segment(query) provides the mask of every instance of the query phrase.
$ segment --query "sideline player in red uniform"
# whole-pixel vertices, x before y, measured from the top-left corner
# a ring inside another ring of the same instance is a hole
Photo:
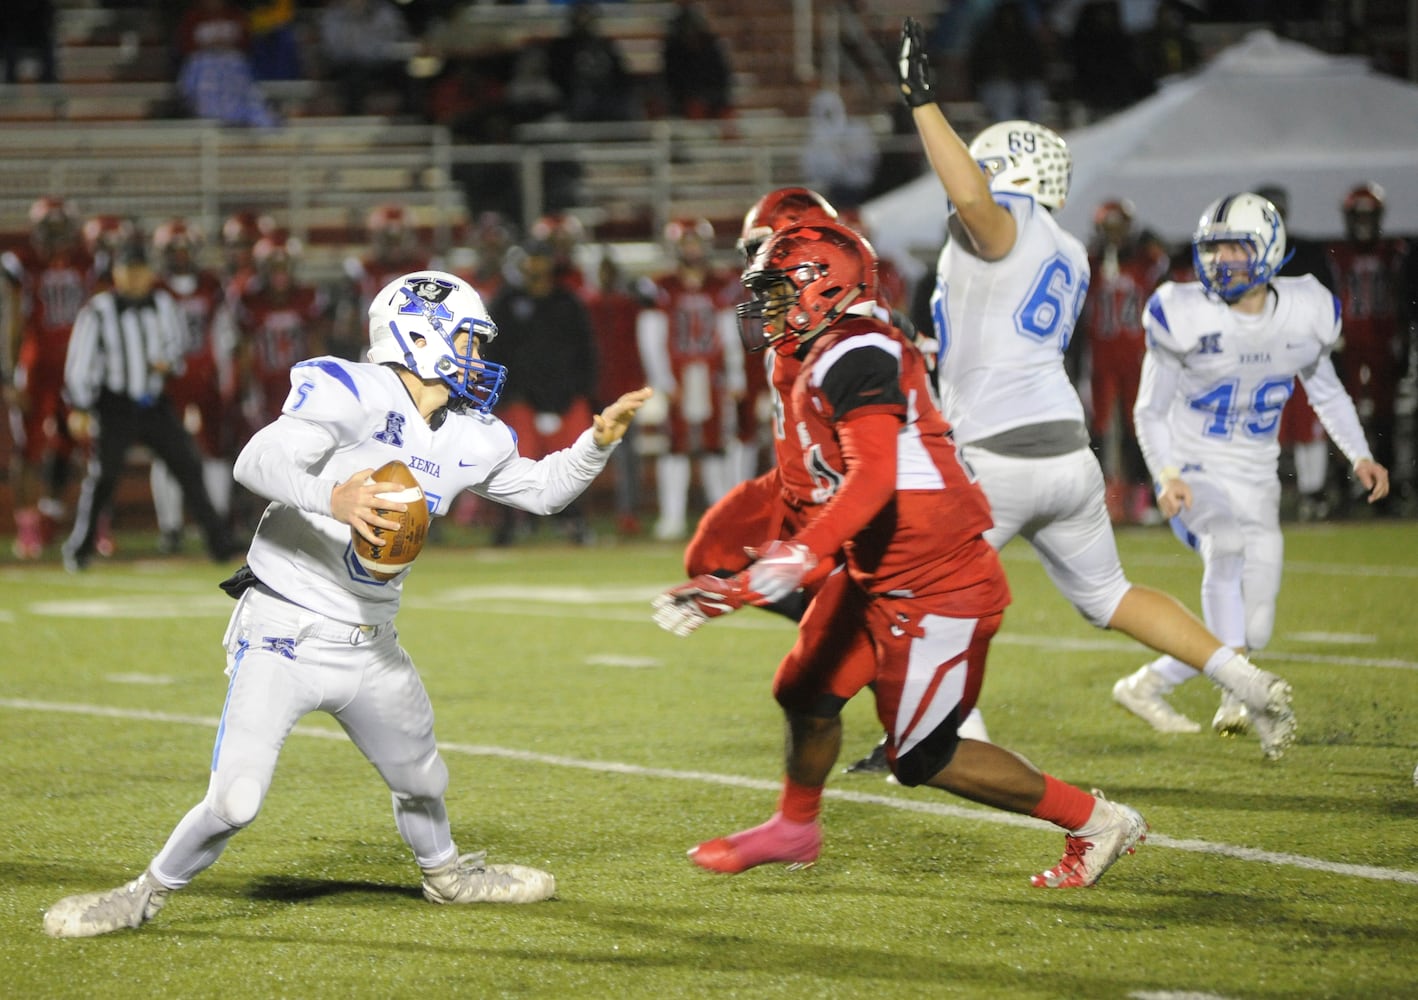
[[[71,204],[59,197],[48,196],[37,199],[30,208],[30,243],[0,256],[0,267],[14,288],[18,331],[14,339],[15,358],[6,358],[3,374],[13,379],[2,388],[10,409],[14,444],[11,477],[16,535],[13,552],[20,559],[39,559],[49,534],[63,517],[63,494],[68,482],[74,442],[68,428],[69,409],[63,398],[64,364],[72,327],[79,310],[93,290],[92,261],[80,245],[79,225]]]
[[[184,322],[186,337],[181,368],[166,381],[165,392],[172,407],[197,446],[202,462],[203,480],[214,508],[224,520],[229,516],[233,485],[232,468],[235,453],[237,384],[235,368],[236,330],[220,274],[199,264],[199,255],[205,239],[200,229],[183,218],[173,218],[155,228],[151,242],[162,285],[173,297]],[[160,535],[159,550],[173,554],[182,548],[185,505],[179,484],[165,464],[155,459],[150,470],[150,482]]]
[[[1151,481],[1131,421],[1146,346],[1142,320],[1143,309],[1151,293],[1166,276],[1170,263],[1165,249],[1150,233],[1136,231],[1134,207],[1127,200],[1104,200],[1094,212],[1095,239],[1088,252],[1091,277],[1078,325],[1086,335],[1089,354],[1093,434],[1104,442],[1104,464],[1112,518],[1137,523],[1158,523],[1161,519],[1154,506]],[[1116,438],[1116,459],[1107,443]]]
[[[1379,185],[1368,183],[1355,186],[1341,202],[1346,238],[1325,248],[1336,294],[1342,307],[1343,343],[1334,360],[1345,387],[1355,403],[1368,440],[1373,443],[1374,460],[1402,476],[1395,454],[1397,424],[1396,407],[1399,385],[1408,368],[1408,334],[1412,308],[1408,283],[1410,249],[1407,240],[1383,235],[1384,193]],[[1389,513],[1391,501],[1386,498],[1374,504],[1378,512]]]
[[[644,368],[652,387],[668,401],[668,451],[655,460],[659,515],[654,531],[657,540],[681,538],[687,531],[690,487],[696,459],[701,489],[709,506],[724,496],[737,480],[728,457],[736,401],[745,394],[744,353],[734,330],[733,307],[736,292],[731,275],[715,267],[709,256],[714,234],[712,225],[705,219],[672,221],[665,229],[665,244],[675,255],[675,269],[657,279],[656,302],[637,317],[637,336]]]
[[[1046,819],[1067,830],[1065,856],[1055,867],[1032,877],[1036,887],[1063,888],[1090,885],[1144,837],[1148,826],[1137,811],[1048,776],[1009,749],[958,736],[958,726],[978,697],[990,640],[998,629],[1010,594],[999,559],[982,535],[991,525],[988,502],[959,463],[946,421],[931,401],[925,362],[910,340],[874,313],[878,292],[875,251],[851,229],[834,222],[793,226],[769,237],[742,279],[755,297],[738,310],[745,346],[795,358],[802,364],[792,382],[773,372],[790,433],[778,441],[777,454],[787,504],[802,512],[804,526],[786,540],[767,540],[747,569],[729,578],[701,576],[656,598],[656,622],[680,635],[746,604],[771,604],[806,584],[822,584],[799,625],[799,638],[775,676],[774,692],[787,720],[786,774],[778,812],[762,826],[700,844],[689,852],[696,865],[731,874],[765,863],[812,864],[821,850],[820,808],[823,788],[841,748],[841,707],[869,684],[889,740],[887,755],[893,772],[904,786],[929,785],[996,808]],[[846,569],[833,571],[840,552]]]

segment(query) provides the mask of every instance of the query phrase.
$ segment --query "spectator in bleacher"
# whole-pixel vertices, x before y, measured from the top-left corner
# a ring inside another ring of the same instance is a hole
[[[969,52],[969,72],[975,88],[975,96],[985,107],[987,116],[994,121],[1018,119],[1041,122],[1046,120],[1045,106],[1049,96],[1047,81],[1047,51],[1042,24],[1026,16],[1023,3],[1007,0],[995,7],[976,28]]]
[[[721,38],[712,30],[700,5],[690,0],[679,0],[665,32],[662,48],[663,77],[668,99],[668,114],[689,119],[724,118],[733,111],[731,95],[732,71]]]
[[[595,391],[597,366],[596,349],[589,313],[579,296],[558,284],[555,274],[555,254],[549,242],[532,240],[521,249],[520,284],[507,286],[487,307],[500,335],[489,346],[488,359],[506,366],[511,373],[495,412],[515,433],[521,455],[538,459],[570,445],[591,421],[591,400]],[[500,520],[492,544],[502,546],[511,545],[533,523],[525,512],[499,505]],[[573,542],[585,545],[592,536],[580,499],[555,516]]]
[[[296,30],[296,12],[294,0],[249,0],[248,25],[250,37],[249,59],[255,78],[259,81],[281,81],[300,80],[304,75],[299,41]]]
[[[53,0],[6,0],[4,16],[0,18],[0,59],[4,64],[4,82],[12,84],[39,82],[52,83],[56,81],[55,34],[55,6]]]
[[[179,59],[178,88],[187,110],[196,117],[218,120],[225,123],[267,128],[279,125],[279,119],[269,106],[254,77],[248,54],[249,40],[244,9],[226,0],[193,0],[178,25],[176,47]]]
[[[570,120],[580,122],[626,121],[641,117],[635,88],[618,42],[599,31],[599,6],[592,0],[576,0],[569,8],[565,32],[548,43],[549,70],[563,97]]]
[[[0,388],[9,407],[15,442],[9,479],[16,526],[15,555],[22,559],[38,559],[64,515],[63,496],[69,481],[74,443],[68,427],[69,408],[63,394],[66,351],[78,310],[93,289],[92,261],[82,247],[78,222],[71,202],[48,195],[36,200],[30,209],[30,242],[0,256],[6,293],[11,296],[18,325],[11,348],[17,356],[3,358],[5,382]]]
[[[1166,78],[1186,73],[1200,65],[1202,59],[1199,45],[1191,33],[1190,27],[1193,8],[1180,0],[1162,0],[1157,9],[1153,26],[1140,37],[1141,66],[1146,76],[1155,84]]]
[[[381,113],[380,97],[393,102],[392,113],[399,114],[409,109],[409,80],[405,67],[413,42],[403,14],[390,0],[330,0],[319,18],[319,39],[324,78],[335,86],[342,102],[343,113],[349,115]]]
[[[1153,84],[1141,66],[1137,42],[1124,26],[1118,0],[1092,0],[1079,11],[1071,39],[1073,78],[1073,95],[1089,121],[1100,118],[1132,105],[1152,92]]]
[[[800,166],[806,185],[823,193],[831,204],[841,206],[859,206],[871,186],[881,156],[875,134],[867,122],[849,117],[843,99],[835,90],[819,90],[811,99],[809,132],[800,156]]]

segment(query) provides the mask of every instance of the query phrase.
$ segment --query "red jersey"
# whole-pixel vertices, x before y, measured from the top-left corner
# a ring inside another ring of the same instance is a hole
[[[1349,241],[1333,243],[1326,250],[1341,308],[1343,344],[1335,359],[1348,391],[1357,399],[1371,399],[1380,407],[1391,408],[1395,389],[1402,375],[1403,323],[1400,300],[1407,291],[1404,281],[1409,249],[1405,240],[1384,238],[1368,245]]]
[[[931,401],[924,358],[897,330],[872,316],[849,317],[813,340],[794,379],[791,365],[774,366],[774,386],[784,398],[785,435],[777,440],[779,470],[790,505],[807,511],[808,524],[796,537],[823,561],[843,550],[853,579],[873,596],[910,596],[928,601],[928,610],[970,617],[998,612],[1008,604],[1009,592],[1000,564],[981,536],[993,524],[984,492],[969,479],[957,456],[949,425]],[[887,413],[900,421],[895,454],[849,467],[842,450],[843,426],[856,418]],[[895,493],[860,530],[852,530],[853,519],[862,516],[849,497],[854,479],[890,473]]]
[[[704,275],[702,281],[687,280],[681,272],[672,273],[657,280],[656,307],[664,311],[669,322],[666,346],[672,371],[677,379],[688,364],[707,361],[713,371],[722,368],[724,359],[720,328],[720,314],[731,307],[740,289],[726,274],[712,271]]]
[[[66,249],[50,257],[41,257],[32,247],[26,246],[4,255],[3,264],[6,271],[18,287],[22,336],[48,340],[60,338],[58,352],[62,358],[68,336],[80,308],[93,292],[93,260],[80,249]]]
[[[1151,294],[1167,274],[1170,267],[1168,257],[1160,248],[1150,244],[1143,244],[1111,264],[1097,254],[1089,255],[1091,277],[1081,319],[1087,333],[1095,366],[1121,364],[1140,368],[1145,349],[1145,335],[1142,323],[1143,310]]]
[[[186,334],[182,370],[168,379],[165,391],[175,411],[188,427],[205,456],[222,456],[228,451],[235,438],[234,415],[230,407],[236,395],[235,354],[235,327],[221,279],[211,270],[168,276],[162,284],[173,296],[183,320]]]
[[[620,289],[589,290],[585,300],[596,342],[598,358],[598,383],[596,389],[597,398],[602,405],[613,402],[622,395],[647,385],[637,340],[637,318],[643,306],[639,299]]]
[[[280,297],[257,282],[242,298],[236,311],[242,350],[248,365],[252,386],[260,396],[260,413],[255,416],[261,426],[275,419],[279,414],[289,389],[289,369],[298,362],[320,353],[321,346],[311,332],[323,322],[327,307],[324,293],[309,286],[296,286]]]

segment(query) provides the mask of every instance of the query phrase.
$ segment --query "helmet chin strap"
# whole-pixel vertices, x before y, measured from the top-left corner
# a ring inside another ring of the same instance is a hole
[[[825,313],[820,322],[804,334],[797,337],[801,341],[810,340],[817,336],[828,326],[847,312],[849,307],[862,293],[863,287],[859,284],[849,292],[845,294],[841,300]]]

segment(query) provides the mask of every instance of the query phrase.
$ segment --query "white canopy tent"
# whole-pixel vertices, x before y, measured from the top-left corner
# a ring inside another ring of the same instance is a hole
[[[1381,184],[1387,192],[1386,231],[1418,234],[1418,86],[1374,72],[1359,58],[1332,56],[1259,30],[1222,52],[1198,72],[1166,82],[1153,97],[1095,124],[1066,134],[1075,161],[1070,199],[1057,216],[1067,229],[1087,241],[1096,205],[1109,198],[1128,198],[1135,204],[1139,221],[1170,242],[1187,242],[1204,206],[1226,193],[1277,183],[1289,190],[1289,225],[1294,232],[1316,239],[1342,234],[1341,200],[1354,185],[1368,180]],[[930,255],[943,241],[946,201],[938,180],[931,173],[866,205],[863,214],[880,252],[894,258]]]

